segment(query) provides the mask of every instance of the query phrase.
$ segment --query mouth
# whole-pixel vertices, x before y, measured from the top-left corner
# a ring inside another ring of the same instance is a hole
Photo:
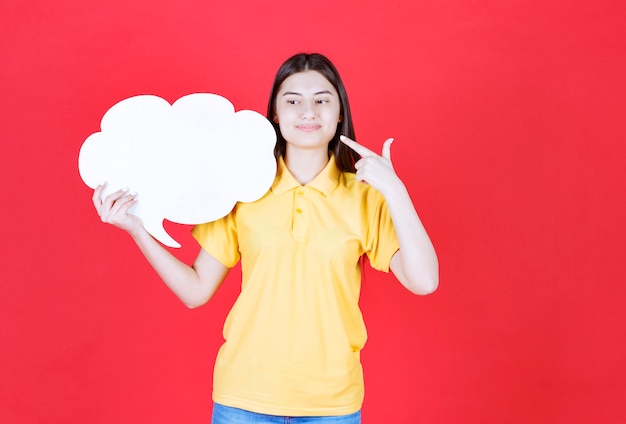
[[[304,132],[312,132],[317,130],[322,127],[320,126],[322,125],[314,124],[304,124],[300,125],[297,125],[296,128]]]

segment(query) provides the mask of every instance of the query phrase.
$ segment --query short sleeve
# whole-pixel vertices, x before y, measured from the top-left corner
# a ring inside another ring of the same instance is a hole
[[[212,222],[196,225],[192,230],[192,236],[197,240],[201,247],[226,267],[231,268],[235,266],[240,258],[237,229],[234,211],[228,215],[218,220]]]
[[[369,225],[367,233],[366,248],[366,254],[372,267],[380,271],[389,272],[389,266],[392,257],[399,248],[397,236],[388,208],[383,196],[379,195],[369,214]]]

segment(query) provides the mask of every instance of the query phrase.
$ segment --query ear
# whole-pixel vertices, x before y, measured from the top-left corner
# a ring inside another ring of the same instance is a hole
[[[279,122],[277,117],[276,114],[274,114],[273,119],[272,119],[275,124],[278,124]]]
[[[343,117],[341,114],[338,119],[338,123],[341,123],[343,121]]]

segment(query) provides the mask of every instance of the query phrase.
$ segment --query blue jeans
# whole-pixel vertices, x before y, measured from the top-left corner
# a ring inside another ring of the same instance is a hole
[[[340,416],[323,416],[301,417],[290,417],[269,415],[252,412],[215,403],[213,409],[212,424],[361,424],[361,415],[360,410],[353,414]]]

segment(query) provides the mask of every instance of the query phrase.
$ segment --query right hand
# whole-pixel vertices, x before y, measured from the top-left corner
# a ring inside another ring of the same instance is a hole
[[[136,202],[136,194],[130,194],[125,188],[112,193],[102,200],[102,193],[106,184],[104,183],[96,187],[92,198],[95,209],[103,222],[111,224],[132,234],[138,231],[143,227],[140,219],[136,216],[128,213],[128,211]]]

